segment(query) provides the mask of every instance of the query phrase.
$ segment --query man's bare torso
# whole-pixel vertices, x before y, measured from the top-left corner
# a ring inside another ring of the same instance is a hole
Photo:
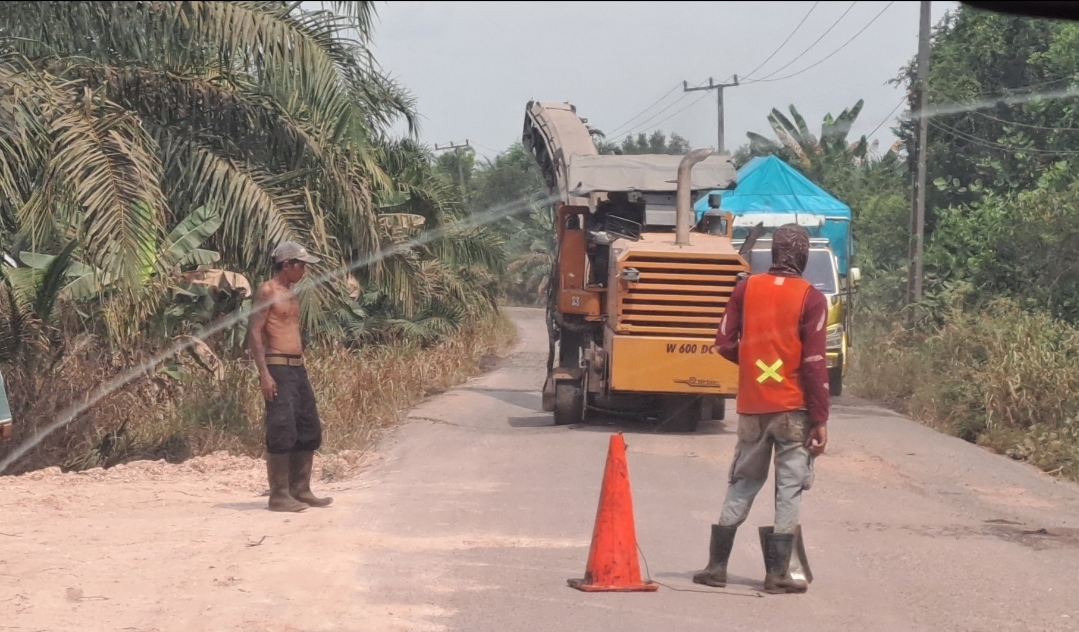
[[[259,290],[259,296],[272,303],[267,311],[267,317],[263,330],[266,354],[302,355],[303,349],[300,332],[299,320],[300,308],[294,292],[271,279],[262,285]]]

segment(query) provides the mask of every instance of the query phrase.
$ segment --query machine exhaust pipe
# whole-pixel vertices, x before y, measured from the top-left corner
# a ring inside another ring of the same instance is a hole
[[[691,176],[692,169],[695,164],[704,160],[713,153],[712,148],[691,150],[680,161],[677,172],[676,215],[676,239],[675,244],[681,246],[689,245],[689,235],[692,224],[692,212],[690,196],[692,183]]]

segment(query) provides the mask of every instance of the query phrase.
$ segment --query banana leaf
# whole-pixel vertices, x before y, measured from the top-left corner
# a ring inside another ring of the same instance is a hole
[[[200,265],[215,262],[220,259],[219,254],[204,250],[199,250],[199,246],[217,231],[223,223],[223,219],[213,206],[204,205],[192,212],[169,233],[170,244],[166,254],[168,264],[187,263],[192,257]],[[213,258],[209,260],[211,254]]]

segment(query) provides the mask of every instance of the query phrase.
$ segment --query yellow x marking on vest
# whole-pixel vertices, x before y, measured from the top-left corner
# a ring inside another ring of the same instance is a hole
[[[770,378],[778,382],[782,382],[784,378],[777,373],[778,369],[784,364],[781,359],[770,366],[766,365],[762,360],[756,360],[756,366],[763,372],[757,379],[758,383],[763,383]]]

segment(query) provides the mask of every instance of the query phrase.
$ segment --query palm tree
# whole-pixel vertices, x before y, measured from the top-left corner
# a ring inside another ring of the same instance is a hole
[[[0,206],[0,249],[17,260],[19,251],[58,252],[71,241],[79,241],[72,258],[113,279],[113,301],[125,318],[142,318],[155,307],[145,279],[166,276],[154,254],[168,248],[170,231],[197,209],[208,205],[221,210],[221,227],[209,241],[224,263],[260,277],[268,271],[267,251],[284,239],[302,242],[332,269],[352,260],[372,259],[390,235],[379,223],[379,196],[405,191],[413,198],[436,201],[444,192],[428,190],[429,156],[390,140],[390,126],[401,120],[414,132],[416,117],[411,96],[381,71],[369,50],[373,2],[333,2],[330,10],[307,10],[287,2],[10,2],[0,3]],[[337,323],[342,309],[356,313],[343,283],[325,285],[302,305],[306,325],[323,327]],[[388,278],[377,260],[357,280],[377,284]],[[435,246],[414,256],[435,260],[458,248],[460,244]],[[437,221],[452,217],[460,203],[442,200]],[[481,245],[473,243],[471,264],[492,263]]]
[[[554,222],[550,211],[544,204],[533,203],[527,217],[522,218],[512,217],[508,219],[512,227],[513,236],[506,246],[513,258],[507,268],[507,274],[503,280],[504,292],[511,300],[525,304],[538,305],[544,302],[556,250]]]

